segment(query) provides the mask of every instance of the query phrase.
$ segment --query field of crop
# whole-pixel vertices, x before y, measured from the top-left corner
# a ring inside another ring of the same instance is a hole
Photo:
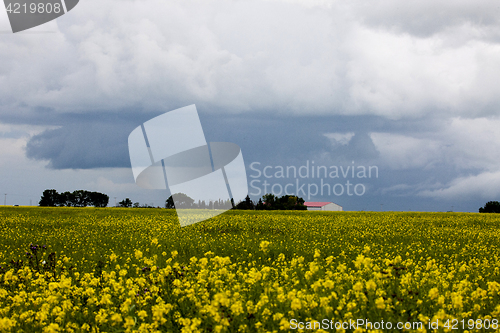
[[[500,331],[500,218],[495,214],[432,213],[399,213],[255,211],[229,211],[210,220],[180,228],[172,210],[158,209],[5,207],[0,209],[0,332],[222,332],[341,331],[451,331]]]

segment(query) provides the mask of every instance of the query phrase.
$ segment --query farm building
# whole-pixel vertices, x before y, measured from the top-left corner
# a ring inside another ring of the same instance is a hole
[[[304,205],[307,206],[307,210],[311,210],[332,211],[343,211],[342,206],[336,204],[331,202],[304,202]]]

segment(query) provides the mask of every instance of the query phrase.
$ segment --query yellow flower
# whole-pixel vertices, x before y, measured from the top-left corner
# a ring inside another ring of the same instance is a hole
[[[368,290],[375,290],[377,287],[376,283],[372,280],[369,280],[366,284],[367,291]]]
[[[457,309],[461,309],[463,307],[463,303],[462,301],[463,299],[461,295],[453,295],[452,297],[452,301],[453,307]]]
[[[243,313],[244,311],[243,306],[241,301],[238,301],[232,305],[231,306],[230,308],[231,310],[236,316]]]
[[[266,252],[268,251],[268,247],[270,244],[270,242],[268,241],[261,241],[260,245],[259,246],[261,251]]]
[[[364,291],[363,290],[363,284],[362,282],[358,282],[353,286],[353,290],[357,291],[358,292]]]
[[[432,300],[438,297],[439,296],[439,292],[437,288],[432,288],[429,292],[429,296]]]
[[[138,312],[137,315],[143,320],[145,320],[148,316],[147,312],[144,310],[142,310]]]
[[[290,324],[289,322],[286,318],[282,318],[279,325],[280,325],[280,329],[281,331],[288,330],[290,328]]]
[[[292,300],[291,305],[292,310],[297,310],[301,309],[302,305],[300,300],[298,298],[294,298],[296,299]]]
[[[130,328],[134,326],[135,326],[135,321],[133,317],[129,316],[125,318],[124,328]]]
[[[122,318],[121,314],[117,313],[114,313],[111,317],[111,321],[114,323],[118,323],[123,321]]]
[[[376,299],[375,303],[377,308],[380,309],[385,309],[386,306],[385,305],[384,299],[381,297],[380,297]]]
[[[59,325],[55,323],[52,323],[43,329],[43,332],[46,333],[55,333],[60,331],[60,327]]]
[[[10,331],[14,326],[15,328],[16,322],[6,317],[4,318],[0,318],[0,331],[4,331],[6,332]]]

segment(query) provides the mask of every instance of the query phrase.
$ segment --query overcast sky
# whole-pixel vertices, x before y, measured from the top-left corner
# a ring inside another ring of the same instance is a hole
[[[128,197],[135,202],[162,205],[168,193],[140,189],[133,181],[126,139],[131,131],[145,121],[168,111],[195,103],[208,141],[234,142],[241,147],[247,170],[251,196],[257,200],[257,188],[266,180],[271,184],[320,184],[321,178],[276,178],[275,173],[280,167],[312,165],[337,168],[377,166],[378,178],[345,177],[322,179],[330,184],[363,184],[363,195],[314,195],[304,199],[336,202],[348,210],[476,211],[489,200],[500,200],[500,58],[500,3],[496,1],[323,1],[319,0],[249,1],[82,0],[72,11],[54,21],[13,35],[5,10],[0,10],[0,192],[8,204],[37,204],[44,189],[53,188],[60,192],[81,189],[104,192],[111,197],[110,204]],[[266,166],[274,174],[270,179],[257,174]]]

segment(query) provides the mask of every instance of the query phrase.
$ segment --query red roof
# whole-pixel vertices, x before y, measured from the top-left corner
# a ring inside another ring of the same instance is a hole
[[[310,207],[321,207],[331,203],[332,202],[304,202],[304,205]]]

